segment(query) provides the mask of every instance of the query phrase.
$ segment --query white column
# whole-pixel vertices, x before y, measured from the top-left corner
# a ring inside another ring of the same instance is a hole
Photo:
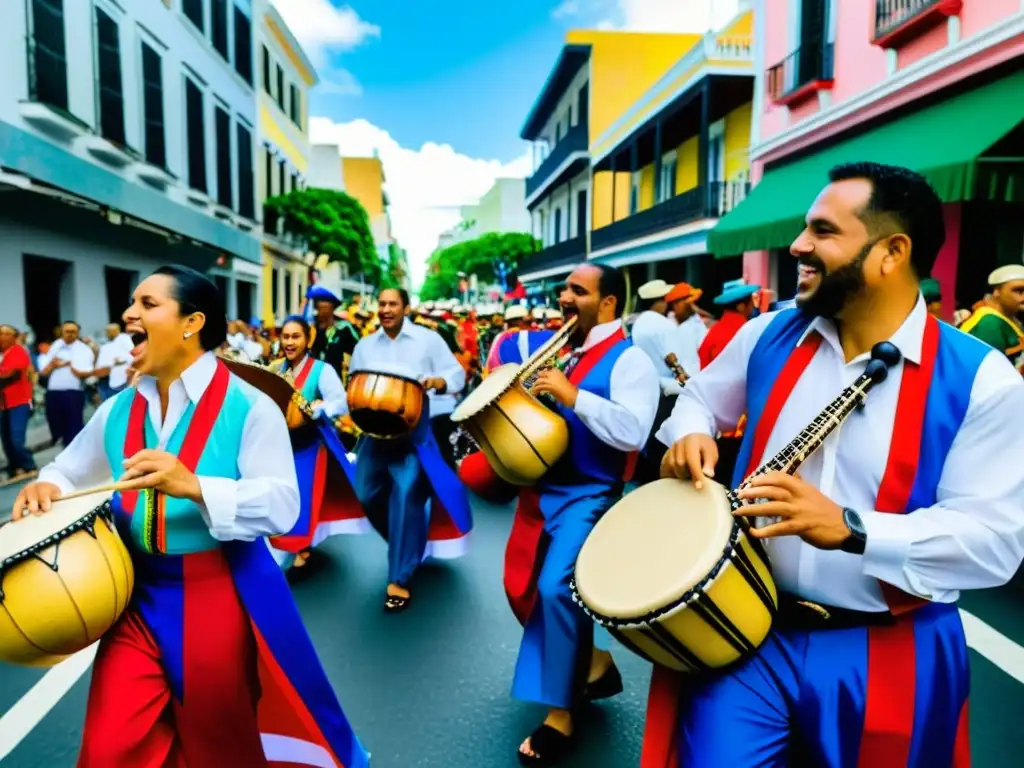
[[[226,284],[225,309],[229,320],[238,319],[237,284],[238,278],[233,274],[226,275]],[[244,319],[248,321],[249,317]]]
[[[766,86],[765,77],[766,73],[765,58],[766,17],[766,0],[755,0],[754,7],[754,35],[753,56],[755,76],[752,109],[752,118],[750,144],[751,148],[756,147],[761,141],[761,124],[764,107],[764,94]]]

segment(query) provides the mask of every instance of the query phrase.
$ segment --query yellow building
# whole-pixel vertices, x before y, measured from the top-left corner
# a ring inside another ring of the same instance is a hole
[[[542,241],[543,250],[520,266],[519,279],[526,284],[555,280],[568,273],[574,265],[586,259],[592,209],[590,148],[594,139],[612,130],[616,119],[666,75],[681,56],[701,39],[697,35],[655,34],[602,31],[571,31],[547,80],[530,111],[519,136],[533,145],[534,172],[526,181],[526,204],[531,216],[533,234]]]
[[[257,195],[260,209],[267,198],[306,188],[311,154],[308,132],[308,94],[318,81],[315,69],[273,5],[267,3],[267,10],[257,27],[259,79],[258,113],[260,138],[257,163]],[[265,324],[277,326],[286,315],[300,311],[306,290],[311,257],[277,233],[264,230],[263,242],[263,268],[260,315]]]
[[[746,196],[749,186],[749,148],[754,81],[753,38],[753,10],[744,11],[721,31],[696,38],[658,80],[591,134],[589,146],[593,194],[588,256],[603,263],[628,268],[633,286],[657,277],[673,282],[684,280],[703,288],[706,295],[716,295],[724,281],[742,277],[741,260],[715,261],[707,252],[706,236],[721,217]]]

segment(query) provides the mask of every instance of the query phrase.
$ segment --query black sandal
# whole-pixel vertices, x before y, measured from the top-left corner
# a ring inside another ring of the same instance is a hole
[[[562,761],[569,753],[574,743],[574,735],[567,735],[548,725],[542,724],[529,737],[531,751],[535,754],[529,755],[517,749],[517,754],[521,764],[527,766],[552,766]]]
[[[411,595],[408,597],[404,597],[397,595],[393,595],[387,594],[384,607],[386,612],[395,613],[399,612],[407,608],[411,600]]]
[[[614,661],[601,677],[594,681],[587,684],[585,690],[585,698],[592,702],[613,697],[623,692],[624,688],[622,677]]]

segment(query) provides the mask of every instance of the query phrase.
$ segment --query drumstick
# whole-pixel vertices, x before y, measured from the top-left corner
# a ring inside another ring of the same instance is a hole
[[[112,493],[130,489],[130,481],[122,481],[76,491],[52,500],[54,503],[99,493]]]

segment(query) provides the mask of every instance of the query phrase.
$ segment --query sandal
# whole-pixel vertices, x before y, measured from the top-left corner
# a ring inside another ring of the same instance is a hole
[[[399,612],[407,608],[411,600],[411,595],[408,597],[404,597],[397,595],[393,595],[387,594],[384,607],[386,612],[393,613]]]
[[[542,724],[529,737],[531,751],[535,754],[529,755],[517,749],[517,754],[521,764],[525,766],[552,766],[562,761],[569,753],[574,743],[574,735],[567,735],[548,725]]]
[[[622,677],[616,665],[612,663],[602,676],[594,681],[587,683],[584,694],[586,699],[592,702],[613,697],[623,692],[624,688]]]

